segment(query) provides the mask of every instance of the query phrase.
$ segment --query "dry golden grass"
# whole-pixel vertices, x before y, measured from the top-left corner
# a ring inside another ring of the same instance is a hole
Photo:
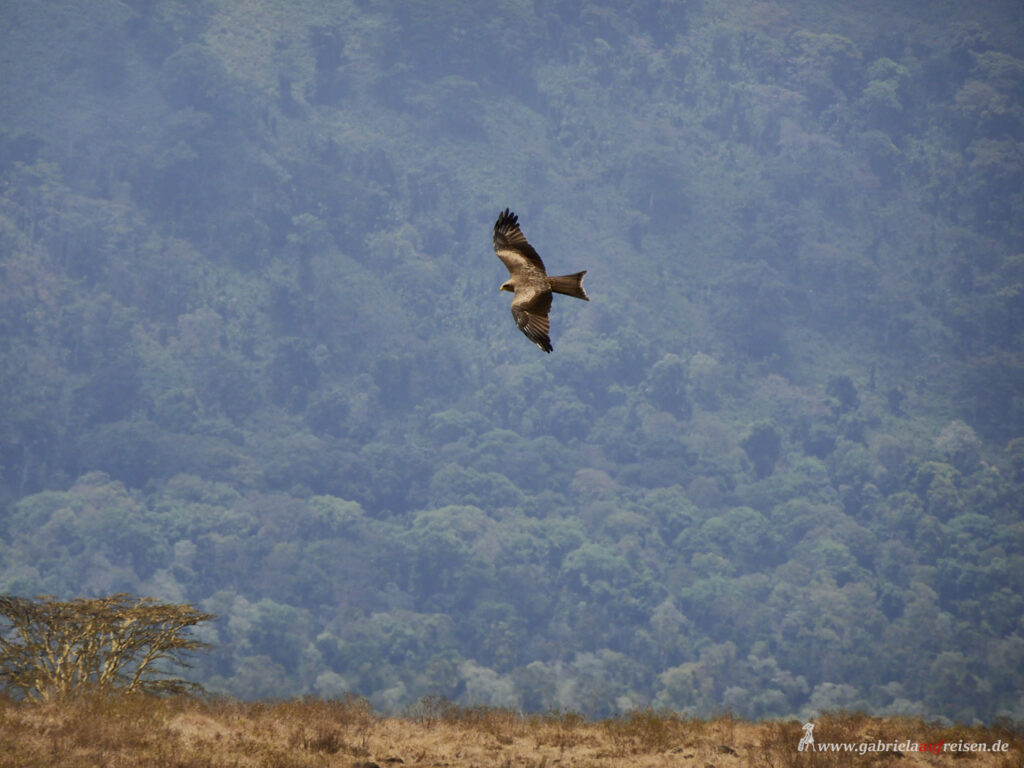
[[[833,766],[956,766],[960,768],[1024,768],[1024,737],[1003,730],[973,727],[939,727],[913,718],[876,718],[858,714],[829,714],[816,719],[815,738],[819,743],[938,742],[1010,743],[1009,752],[997,754],[868,753],[863,755],[796,751],[802,733],[800,721],[749,723],[726,716],[711,720],[691,719],[670,713],[639,711],[622,718],[593,722],[571,713],[524,716],[507,710],[488,708],[459,708],[439,699],[425,699],[400,718],[379,716],[361,699],[245,703],[218,699],[126,697],[122,696],[43,704],[16,703],[0,698],[0,768],[61,766],[181,768],[233,766],[239,768],[465,768],[476,767],[525,768],[668,768],[672,766],[771,768],[811,768]]]

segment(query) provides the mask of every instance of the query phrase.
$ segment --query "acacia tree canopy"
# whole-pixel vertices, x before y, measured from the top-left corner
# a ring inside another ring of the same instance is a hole
[[[89,689],[105,692],[119,690],[125,693],[178,693],[200,690],[202,686],[172,675],[173,667],[190,667],[186,657],[192,652],[205,648],[209,645],[188,635],[188,629],[215,616],[200,612],[188,604],[163,604],[150,599],[122,593],[106,597],[61,601],[46,596],[30,599],[0,595],[0,613],[5,623],[0,629],[0,678],[5,689],[22,696],[44,700],[63,697]]]

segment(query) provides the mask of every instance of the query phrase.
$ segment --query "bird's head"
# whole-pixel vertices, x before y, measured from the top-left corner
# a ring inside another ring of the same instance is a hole
[[[514,287],[511,281],[507,281],[499,287],[499,291],[505,291],[514,292]]]

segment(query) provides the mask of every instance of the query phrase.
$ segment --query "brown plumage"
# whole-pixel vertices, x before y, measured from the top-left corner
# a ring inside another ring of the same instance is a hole
[[[520,230],[517,216],[507,208],[498,217],[494,229],[493,242],[495,252],[509,270],[510,277],[499,289],[514,292],[511,310],[517,326],[532,341],[544,351],[550,353],[552,349],[549,333],[549,313],[554,292],[589,301],[582,284],[586,270],[571,275],[548,277],[542,260]]]

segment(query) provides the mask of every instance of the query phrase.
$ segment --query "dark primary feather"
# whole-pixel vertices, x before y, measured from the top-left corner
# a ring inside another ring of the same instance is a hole
[[[549,354],[553,349],[550,339],[549,313],[552,300],[552,295],[550,291],[544,291],[523,295],[521,290],[517,292],[511,306],[511,310],[516,323],[520,330],[532,341]]]
[[[493,240],[495,252],[513,275],[516,270],[526,266],[531,266],[546,274],[544,264],[540,257],[524,236],[518,224],[518,216],[506,208],[499,216],[495,224]]]

